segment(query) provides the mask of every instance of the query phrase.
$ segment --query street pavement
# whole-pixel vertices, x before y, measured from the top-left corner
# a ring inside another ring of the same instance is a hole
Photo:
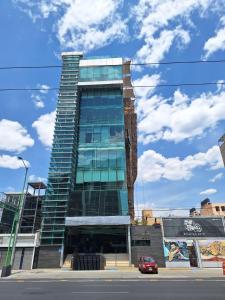
[[[59,300],[71,300],[69,299],[78,300],[102,300],[100,299],[115,300],[138,300],[146,299],[162,300],[167,299],[178,300],[225,300],[225,281],[223,278],[187,279],[166,279],[160,278],[158,279],[150,277],[146,279],[107,280],[24,280],[13,280],[12,278],[8,280],[0,280],[0,299],[3,300]]]
[[[92,280],[100,279],[138,279],[153,278],[157,279],[162,278],[221,278],[225,279],[225,277],[223,274],[222,269],[201,269],[197,268],[191,269],[171,269],[163,268],[159,269],[159,274],[142,274],[135,268],[125,268],[122,270],[114,269],[110,270],[94,271],[75,271],[59,269],[36,269],[25,271],[14,271],[11,277],[0,279],[1,280],[19,279],[26,280],[56,279],[94,279]]]

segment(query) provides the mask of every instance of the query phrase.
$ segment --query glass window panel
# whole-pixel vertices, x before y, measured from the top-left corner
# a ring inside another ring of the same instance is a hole
[[[76,180],[77,183],[82,183],[84,181],[83,178],[83,171],[79,171],[81,170],[77,171],[77,175]]]
[[[114,169],[116,169],[116,150],[109,150],[109,168]]]
[[[105,150],[103,151],[101,151],[101,168],[108,168],[108,149],[107,151]]]
[[[125,173],[124,175],[124,170],[117,170],[117,180],[120,181],[124,181],[125,179],[125,175],[124,177]]]
[[[107,182],[108,180],[108,171],[101,171],[101,181],[103,182]]]
[[[92,141],[92,133],[86,133],[85,136],[85,143],[91,143]]]
[[[101,128],[101,139],[102,143],[106,143],[109,142],[109,127],[107,126],[105,126]]]
[[[120,207],[122,215],[127,215],[128,213],[128,194],[126,190],[120,190]]]
[[[84,182],[91,182],[92,180],[92,171],[84,171]]]
[[[121,169],[123,168],[124,170],[125,166],[125,152],[122,150],[117,150],[117,155],[116,162],[117,168]]]
[[[88,150],[86,151],[80,151],[78,155],[78,167],[88,168],[92,168],[93,163],[94,153],[92,150]]]
[[[109,170],[109,181],[112,181],[113,182],[117,180],[116,172],[117,171]]]
[[[101,175],[100,171],[93,171],[93,181],[101,181]]]
[[[93,136],[93,142],[96,143],[100,143],[101,141],[101,133],[94,133]]]
[[[86,67],[81,67],[80,69],[79,80],[82,81],[89,81],[96,80],[94,81],[103,80],[117,80],[122,79],[122,67],[121,65],[119,66],[106,66]]]

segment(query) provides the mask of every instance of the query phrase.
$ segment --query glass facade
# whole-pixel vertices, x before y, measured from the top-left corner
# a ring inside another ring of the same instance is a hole
[[[117,66],[112,66],[84,67],[80,68],[80,81],[98,81],[117,80],[122,80],[122,65],[115,65]]]
[[[68,213],[69,216],[92,215],[106,216],[109,215],[128,215],[128,204],[126,182],[125,143],[124,134],[124,109],[122,92],[120,88],[106,88],[96,89],[84,89],[81,94],[80,105],[79,136],[78,155],[78,159],[75,190],[71,197]]]
[[[95,85],[90,88],[88,84],[79,86],[78,82],[123,80],[122,65],[118,65],[83,67],[79,66],[81,57],[77,55],[63,55],[63,64],[55,125],[54,137],[46,193],[46,198],[43,204],[43,218],[41,234],[41,245],[64,245],[65,227],[65,217],[70,216],[117,216],[128,215],[128,197],[126,161],[124,105],[122,84],[113,85],[109,82],[103,86]]]

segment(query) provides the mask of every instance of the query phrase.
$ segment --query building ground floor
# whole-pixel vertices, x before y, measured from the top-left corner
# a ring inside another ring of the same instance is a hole
[[[118,216],[96,217],[70,217],[66,218],[64,242],[63,246],[57,245],[40,246],[38,258],[38,267],[43,268],[70,267],[71,263],[72,257],[78,254],[99,254],[105,257],[106,261],[106,266],[118,265],[120,263],[128,266],[131,265],[131,248],[130,225],[130,216]]]
[[[67,227],[65,235],[64,252],[65,257],[67,254],[80,253],[128,253],[128,227],[125,225],[115,226],[111,226],[81,226]]]
[[[81,218],[74,223],[74,220],[69,220],[66,225],[65,232],[65,237],[63,246],[59,245],[40,246],[39,234],[33,235],[25,234],[19,235],[15,256],[14,265],[14,269],[55,268],[65,267],[70,269],[72,257],[78,254],[99,254],[105,257],[106,263],[106,268],[125,266],[137,265],[141,256],[151,256],[155,258],[159,267],[174,268],[220,268],[225,260],[225,237],[218,237],[214,230],[205,237],[201,236],[197,237],[183,236],[171,237],[165,236],[169,234],[164,224],[158,224],[142,226],[143,225],[130,225],[130,221],[110,218],[98,220],[91,218],[88,221]],[[7,249],[9,235],[0,235],[0,269],[3,264]]]

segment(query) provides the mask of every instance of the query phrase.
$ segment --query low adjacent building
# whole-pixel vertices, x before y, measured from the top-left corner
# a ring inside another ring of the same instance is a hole
[[[155,224],[153,225],[143,225],[131,226],[131,246],[132,258],[132,262],[136,267],[138,264],[138,262],[141,256],[152,256],[156,260],[159,267],[165,267],[164,255],[163,248],[163,239],[162,228],[160,224]]]
[[[172,218],[162,218],[163,229],[164,251],[164,255],[166,267],[220,267],[225,260],[225,235],[224,218],[218,217],[196,217],[182,218],[174,217]]]
[[[19,199],[19,198],[21,195],[21,193],[14,193],[16,192],[10,193],[6,193],[6,192],[0,194],[0,234],[3,233],[10,233],[13,222],[15,212],[18,207]]]
[[[141,255],[142,256],[151,256],[155,258],[160,267],[179,268],[188,267],[221,267],[223,261],[225,261],[225,224],[224,217],[220,215],[206,215],[201,216],[199,211],[192,209],[191,212],[191,217],[177,217],[155,218],[151,210],[144,210],[142,213],[142,225],[131,227],[132,253],[132,261],[136,266]],[[207,201],[203,201],[202,206],[209,205]],[[214,213],[213,209],[210,213]]]
[[[190,215],[191,217],[196,216],[218,216],[225,217],[225,202],[217,202],[212,203],[209,198],[207,198],[202,201],[201,202],[201,206],[199,210],[195,208],[190,209]]]
[[[145,209],[143,210],[142,211],[142,224],[145,225],[149,225],[160,224],[161,222],[161,218],[157,217],[156,218],[153,214],[153,210],[151,209]]]
[[[29,270],[37,267],[37,262],[39,246],[39,234],[38,232],[34,234],[18,234],[18,236],[16,246],[15,256],[13,265],[13,269],[16,270],[21,269],[25,270]],[[5,259],[6,257],[8,245],[9,244],[10,234],[0,234],[0,270],[4,264]]]
[[[42,203],[45,196],[45,191],[46,187],[44,183],[40,182],[28,182],[27,189],[19,231],[17,238],[14,262],[13,265],[13,269],[31,269],[37,267],[39,253],[40,239],[40,231],[42,216]],[[9,243],[11,229],[15,213],[18,208],[19,200],[23,195],[20,193],[4,193],[1,198],[0,205],[2,209],[0,224],[0,270],[4,264]]]
[[[200,215],[203,216],[221,216],[225,217],[225,202],[221,203],[211,203],[209,199],[208,198],[204,200],[201,203]]]

